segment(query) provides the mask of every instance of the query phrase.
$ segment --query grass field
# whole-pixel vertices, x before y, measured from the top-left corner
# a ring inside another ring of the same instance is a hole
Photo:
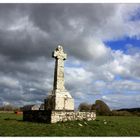
[[[22,119],[22,115],[11,114],[5,113],[0,113],[0,136],[140,136],[140,117],[132,116],[97,116],[97,119],[94,121],[88,121],[90,122],[84,121],[77,121],[61,123],[53,124],[36,123],[28,122],[23,122]]]

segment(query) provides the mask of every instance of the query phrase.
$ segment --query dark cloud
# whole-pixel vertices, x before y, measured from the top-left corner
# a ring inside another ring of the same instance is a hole
[[[90,59],[91,57],[88,51],[85,40],[90,34],[94,37],[91,33],[96,29],[101,27],[112,14],[113,13],[109,11],[115,10],[114,6],[110,4],[108,5],[97,4],[93,5],[87,4],[26,4],[19,4],[11,5],[3,5],[1,11],[1,15],[4,28],[0,29],[0,40],[1,44],[0,53],[6,55],[12,59],[20,61],[21,60],[34,59],[38,57],[43,56],[50,58],[51,51],[56,47],[56,44],[60,44],[64,45],[67,50],[69,51],[70,55],[80,59]],[[12,28],[12,24],[18,29],[16,21],[20,20],[21,19],[20,25],[22,29],[16,30],[9,30]],[[47,34],[46,38],[42,38],[41,33],[39,35],[39,31]],[[84,51],[81,51],[80,48],[85,48]],[[27,20],[22,20],[27,16]],[[28,27],[31,28],[33,29],[28,29]],[[78,32],[79,29],[79,34]]]
[[[138,69],[139,67],[131,63],[126,65],[126,59],[122,65],[120,59],[126,57],[124,54],[118,55],[112,52],[111,48],[104,45],[103,40],[111,40],[125,36],[138,36],[140,33],[138,23],[133,23],[125,20],[129,15],[130,13],[134,13],[138,5],[108,4],[0,4],[0,78],[0,95],[1,93],[0,104],[8,102],[19,106],[24,104],[37,103],[44,99],[52,88],[53,78],[54,60],[51,58],[52,52],[58,44],[62,44],[68,56],[67,67],[65,71],[66,81],[66,87],[74,97],[79,102],[85,99],[84,97],[86,97],[88,101],[89,96],[93,97],[96,93],[101,94],[105,85],[101,84],[94,86],[93,80],[113,81],[116,73],[124,75],[124,71],[135,70],[134,76],[138,76]],[[139,56],[128,54],[130,58],[135,61],[138,60]],[[115,70],[110,69],[113,65]],[[113,59],[117,60],[117,63],[113,61]],[[137,29],[134,33],[133,29]],[[129,72],[127,76],[131,76]]]

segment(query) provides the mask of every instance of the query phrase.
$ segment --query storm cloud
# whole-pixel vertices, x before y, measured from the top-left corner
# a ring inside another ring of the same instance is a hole
[[[132,17],[135,17],[139,11],[140,5],[136,4],[0,4],[0,82],[0,104],[8,103],[20,106],[27,104],[37,103],[41,103],[52,89],[53,81],[54,60],[52,58],[52,51],[60,44],[64,47],[64,51],[68,54],[68,59],[65,63],[65,83],[67,88],[75,99],[76,105],[83,101],[91,102],[92,103],[97,99],[106,100],[110,107],[120,107],[120,101],[115,99],[120,97],[125,99],[131,92],[139,93],[140,67],[138,63],[140,56],[139,46],[133,46],[133,44],[126,44],[127,48],[127,53],[124,53],[123,50],[115,50],[103,42],[107,41],[118,40],[126,37],[139,39],[140,35],[140,20],[132,20]],[[139,106],[138,101],[134,102],[137,98],[132,97],[133,101],[132,106]],[[123,79],[120,81],[116,81],[116,76],[119,76]],[[127,100],[124,106],[127,106]],[[113,104],[113,99],[115,103]]]

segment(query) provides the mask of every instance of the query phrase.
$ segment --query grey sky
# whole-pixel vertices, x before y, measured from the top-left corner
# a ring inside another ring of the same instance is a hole
[[[139,49],[135,51],[136,47],[130,44],[133,47],[129,47],[128,52],[135,52],[127,54],[120,50],[114,50],[109,46],[104,45],[104,41],[118,40],[126,36],[139,38],[140,35],[139,20],[135,21],[130,20],[131,17],[137,14],[139,8],[139,4],[0,4],[0,82],[0,104],[8,104],[8,103],[20,106],[26,104],[41,103],[47,95],[52,89],[53,78],[54,60],[51,56],[53,50],[60,44],[64,46],[64,51],[68,54],[68,58],[65,63],[65,75],[66,87],[75,99],[76,105],[84,101],[92,103],[97,99],[101,99],[107,102],[108,105],[112,108],[122,107],[120,103],[126,101],[125,107],[129,107],[128,102],[132,102],[132,107],[139,106],[140,98],[138,94],[140,90],[140,83],[135,80],[140,80],[140,74],[139,70],[140,66],[138,63],[140,56]],[[119,76],[123,77],[122,81],[118,82],[114,77]],[[136,94],[131,95],[130,91],[134,91]],[[133,101],[127,97],[132,97]]]

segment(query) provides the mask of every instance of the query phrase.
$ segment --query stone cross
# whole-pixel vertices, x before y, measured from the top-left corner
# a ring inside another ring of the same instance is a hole
[[[54,59],[55,57],[55,63],[54,78],[53,89],[50,93],[48,97],[44,101],[45,110],[56,110],[63,111],[61,110],[66,111],[66,110],[73,111],[74,109],[74,100],[70,94],[65,88],[64,83],[64,61],[67,57],[67,54],[63,52],[63,47],[59,45],[54,51],[53,54]]]
[[[65,91],[64,82],[64,61],[67,57],[67,55],[65,52],[64,54],[63,47],[59,45],[53,53],[53,57],[56,59],[55,64],[54,79],[53,90],[56,91],[54,90],[61,91]]]

